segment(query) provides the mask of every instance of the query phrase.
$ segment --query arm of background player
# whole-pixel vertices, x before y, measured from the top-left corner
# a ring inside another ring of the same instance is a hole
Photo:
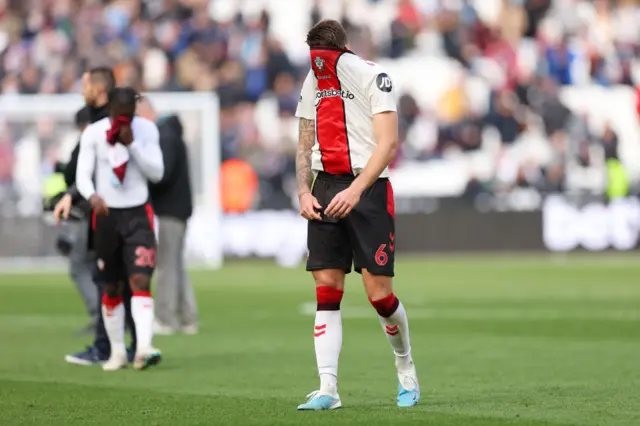
[[[93,127],[88,127],[82,134],[81,138],[76,171],[76,183],[77,189],[81,196],[88,201],[95,192],[95,188],[93,179],[96,161],[96,150],[95,141],[93,135]]]
[[[300,118],[299,123],[299,136],[298,149],[296,159],[296,174],[298,186],[298,195],[300,196],[306,193],[310,193],[313,176],[311,168],[311,159],[312,149],[315,142],[315,121],[303,118]]]
[[[129,151],[147,179],[153,183],[157,183],[162,179],[164,172],[164,164],[163,157],[159,142],[159,130],[155,124],[150,123],[151,125],[143,127],[142,134],[135,138],[133,142],[129,145]]]
[[[353,185],[362,191],[370,187],[379,177],[395,157],[399,145],[398,138],[398,121],[397,112],[388,111],[373,115],[373,124],[376,143],[376,148],[373,154],[367,163],[362,173],[354,180]]]

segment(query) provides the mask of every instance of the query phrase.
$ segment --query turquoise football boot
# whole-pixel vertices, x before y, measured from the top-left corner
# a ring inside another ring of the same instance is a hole
[[[298,406],[296,410],[303,411],[312,411],[331,410],[341,408],[342,406],[339,396],[335,396],[327,394],[321,394],[320,391],[315,391],[308,395],[307,394],[308,401],[305,403]]]
[[[398,407],[411,407],[417,405],[420,399],[420,390],[415,370],[412,371],[406,374],[399,374],[399,378],[397,402]]]

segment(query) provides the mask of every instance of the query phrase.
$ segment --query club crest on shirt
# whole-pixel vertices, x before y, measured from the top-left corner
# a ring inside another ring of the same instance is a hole
[[[314,60],[316,67],[319,71],[322,71],[324,69],[324,65],[325,61],[321,58],[320,57],[316,57]]]
[[[97,266],[98,270],[103,271],[105,267],[105,264],[103,260],[101,259],[97,259]]]

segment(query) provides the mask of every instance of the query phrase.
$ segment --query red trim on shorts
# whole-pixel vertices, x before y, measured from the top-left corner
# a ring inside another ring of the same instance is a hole
[[[96,212],[92,210],[91,215],[91,228],[94,232],[97,226],[97,216]]]
[[[317,113],[316,120],[316,133],[323,166],[325,172],[335,175],[353,174],[351,163],[347,125],[345,101],[342,96],[342,85],[337,75],[337,65],[340,57],[348,51],[341,50],[319,49],[311,49],[311,63],[317,82],[319,92],[330,91],[331,95],[316,99],[317,104],[316,109]]]
[[[150,291],[136,291],[132,293],[132,297],[142,297],[151,298],[152,296]]]
[[[119,296],[115,297],[110,297],[106,294],[103,294],[102,300],[102,304],[109,310],[112,310],[118,306],[122,303],[123,303],[123,298]]]
[[[387,180],[387,210],[389,214],[392,218],[395,218],[395,206],[394,193],[392,185],[390,180]]]
[[[152,231],[155,231],[155,216],[153,208],[150,203],[145,203],[145,208],[150,227]]]

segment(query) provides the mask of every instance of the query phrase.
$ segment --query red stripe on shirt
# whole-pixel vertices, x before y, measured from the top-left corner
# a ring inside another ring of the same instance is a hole
[[[319,49],[311,49],[311,64],[318,83],[319,94],[325,91],[338,94],[333,96],[329,95],[316,100],[316,134],[319,145],[323,167],[325,172],[336,175],[352,174],[346,116],[345,100],[341,95],[343,88],[337,74],[337,64],[340,58],[347,51],[341,50]]]

